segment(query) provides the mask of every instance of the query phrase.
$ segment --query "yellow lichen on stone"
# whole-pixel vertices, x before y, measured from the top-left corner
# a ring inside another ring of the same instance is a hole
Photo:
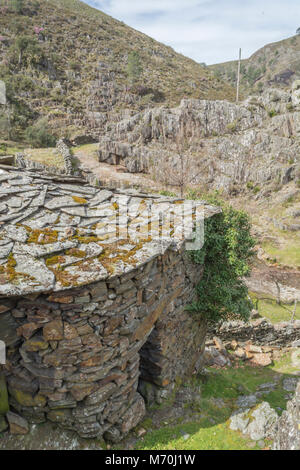
[[[85,251],[74,248],[72,248],[66,251],[66,255],[72,256],[80,258],[82,258],[86,257],[86,253]]]
[[[32,229],[29,227],[25,227],[28,233],[29,237],[27,241],[27,243],[31,243],[38,244],[42,245],[56,242],[58,239],[58,231],[50,229],[51,228],[41,229]]]
[[[87,204],[88,201],[86,199],[76,196],[72,196],[72,198],[74,201],[75,202],[79,204]]]
[[[46,264],[47,266],[51,266],[56,264],[60,264],[65,262],[65,258],[64,257],[60,255],[56,255],[56,256],[51,257],[47,259],[46,260]]]

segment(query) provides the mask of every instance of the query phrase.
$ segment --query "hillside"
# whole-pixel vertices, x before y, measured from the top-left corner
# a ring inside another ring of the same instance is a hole
[[[164,105],[171,106],[178,104],[183,97],[219,99],[231,99],[235,96],[232,87],[215,78],[209,69],[177,53],[172,49],[135,30],[78,0],[20,1],[22,7],[17,12],[11,0],[0,0],[0,79],[6,83],[8,103],[4,115],[0,116],[0,137],[21,140],[31,132],[25,129],[44,117],[41,127],[50,126],[49,132],[57,137],[61,135],[92,134],[97,138],[107,122],[114,121],[150,106]],[[137,53],[142,73],[134,79],[128,77],[128,58],[133,52]],[[12,125],[9,133],[8,119]],[[45,144],[52,140],[45,137]]]
[[[244,94],[260,91],[269,87],[289,88],[293,81],[300,78],[300,34],[290,38],[266,45],[257,51],[247,59],[242,60],[241,69],[241,84]],[[228,82],[234,86],[236,85],[238,61],[231,61],[210,66],[217,77]]]

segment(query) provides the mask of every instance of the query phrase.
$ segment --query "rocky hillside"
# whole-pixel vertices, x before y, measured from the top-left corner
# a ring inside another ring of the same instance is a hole
[[[257,51],[248,59],[242,60],[241,69],[241,88],[245,95],[254,91],[261,91],[269,87],[275,87],[286,88],[290,87],[293,81],[300,78],[300,34],[290,38],[277,42],[266,45]],[[235,87],[237,79],[237,71],[238,65],[237,61],[232,61],[209,66],[214,72],[216,77],[227,81]]]
[[[271,88],[260,96],[254,96],[238,105],[224,101],[192,100],[182,100],[180,106],[172,109],[164,107],[147,110],[117,124],[100,142],[99,160],[113,164],[123,164],[129,172],[149,172],[155,179],[172,184],[179,186],[178,175],[183,174],[185,186],[196,185],[210,189],[217,189],[229,194],[238,194],[246,190],[258,195],[257,193],[278,190],[281,185],[293,180],[298,183],[300,179],[300,163],[299,159],[300,139],[300,83],[296,82],[292,93]]]
[[[184,97],[218,99],[231,99],[235,96],[231,87],[215,77],[210,70],[183,56],[166,46],[77,0],[23,0],[15,3],[10,0],[0,0],[0,79],[6,83],[8,103],[0,108],[0,138],[23,139],[32,135],[25,129],[45,117],[39,128],[49,127],[50,134],[59,135],[91,134],[97,138],[107,122],[114,121],[148,107],[157,105],[174,106]],[[133,59],[133,71],[128,72],[128,63]],[[45,140],[46,147],[51,139]],[[12,128],[9,133],[9,120]]]

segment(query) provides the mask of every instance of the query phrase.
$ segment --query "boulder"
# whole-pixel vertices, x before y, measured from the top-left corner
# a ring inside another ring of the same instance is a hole
[[[29,431],[29,426],[27,420],[26,420],[20,416],[14,413],[9,411],[6,415],[9,425],[9,429],[11,434],[18,434],[23,435],[28,433]]]

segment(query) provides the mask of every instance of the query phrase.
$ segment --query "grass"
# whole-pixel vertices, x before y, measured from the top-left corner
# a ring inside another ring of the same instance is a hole
[[[75,147],[73,150],[74,154],[76,154],[76,152],[82,152],[86,154],[86,156],[89,156],[95,158],[98,162],[97,151],[99,147],[99,143],[93,143],[91,144],[86,144],[79,146]]]
[[[43,149],[27,149],[24,151],[25,157],[29,159],[40,163],[49,166],[57,167],[58,168],[64,168],[64,161],[62,155],[53,148],[45,148],[47,149],[41,148]]]
[[[139,444],[136,448],[138,450],[247,450],[251,448],[252,441],[242,436],[238,433],[230,430],[225,423],[212,426],[206,418],[196,423],[190,423],[169,428],[163,428],[148,434]],[[190,436],[186,441],[181,433],[188,433]]]
[[[274,299],[265,299],[263,300],[259,300],[258,305],[258,311],[261,316],[267,318],[273,323],[278,323],[284,321],[290,321],[292,316],[291,310],[293,313],[293,305],[284,304],[278,305]],[[300,320],[300,303],[298,303],[296,308],[296,312],[295,319]]]
[[[240,395],[247,395],[255,393],[260,385],[271,382],[276,384],[274,391],[262,394],[257,403],[266,401],[280,414],[286,408],[287,394],[282,385],[284,379],[298,369],[291,364],[291,352],[284,354],[269,367],[252,367],[244,364],[238,367],[231,367],[224,369],[209,369],[208,380],[203,381],[203,377],[194,378],[184,386],[199,391],[198,399],[185,405],[186,412],[184,418],[178,419],[176,423],[172,424],[159,425],[159,429],[154,429],[153,419],[148,418],[140,425],[148,430],[147,435],[138,441],[135,448],[139,450],[243,450],[259,449],[257,444],[238,432],[229,429],[229,419],[233,411],[237,409],[236,400]],[[266,447],[271,443],[265,441]]]
[[[253,292],[249,292],[251,299],[258,311],[261,317],[264,317],[271,321],[273,324],[278,323],[284,321],[291,321],[292,313],[294,308],[294,304],[290,304],[282,302],[280,306],[277,302],[275,298],[273,298],[267,294],[261,299],[257,294]],[[295,319],[300,320],[300,303],[298,303],[296,309]]]
[[[293,267],[300,267],[300,240],[290,237],[289,241],[284,244],[284,246],[278,247],[273,244],[269,242],[264,242],[262,245],[263,248],[273,259],[282,264]]]

